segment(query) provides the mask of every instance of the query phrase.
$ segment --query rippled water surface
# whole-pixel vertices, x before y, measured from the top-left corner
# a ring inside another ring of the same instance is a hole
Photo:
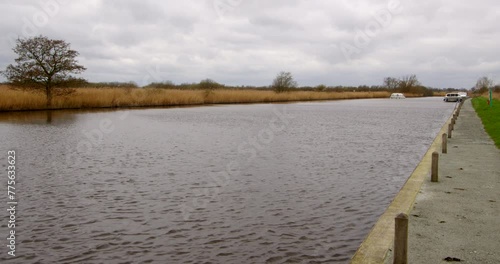
[[[129,110],[98,112],[53,112],[47,124],[47,113],[0,113],[0,133],[2,160],[2,190],[6,185],[7,150],[15,149],[17,158],[17,258],[8,258],[4,238],[0,259],[2,263],[326,263],[346,263],[420,160],[441,127],[452,112],[454,105],[441,102],[440,98],[393,100],[379,99],[287,104],[229,105],[186,108]],[[1,209],[0,235],[7,238],[7,210]]]

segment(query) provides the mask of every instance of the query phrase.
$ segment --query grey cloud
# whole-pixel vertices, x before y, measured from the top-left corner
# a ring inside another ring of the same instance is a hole
[[[497,25],[500,4],[493,0],[480,0],[473,2],[446,0],[400,1],[401,11],[390,15],[388,21],[378,21],[376,15],[386,12],[392,0],[344,0],[340,1],[320,0],[267,1],[263,0],[197,0],[175,1],[92,0],[86,1],[51,0],[23,0],[19,1],[1,1],[0,8],[4,13],[0,17],[0,69],[13,62],[12,39],[18,36],[24,37],[27,30],[68,41],[81,55],[79,59],[88,69],[84,76],[93,81],[134,81],[138,83],[152,79],[151,75],[176,82],[196,82],[205,78],[212,78],[219,82],[237,85],[268,85],[280,70],[290,70],[301,85],[316,85],[322,83],[329,85],[380,85],[384,77],[416,74],[425,85],[440,87],[471,87],[480,75],[500,76],[500,58],[496,45],[500,40]],[[58,12],[46,11],[47,3],[60,3]],[[347,45],[356,48],[349,59],[341,48]],[[370,28],[378,24],[376,33],[369,32]],[[151,74],[151,69],[161,69],[160,73]],[[42,18],[42,23],[36,23],[35,17]],[[222,4],[223,10],[217,9]]]

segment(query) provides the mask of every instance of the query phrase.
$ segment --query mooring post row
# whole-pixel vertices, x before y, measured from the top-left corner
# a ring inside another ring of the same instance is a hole
[[[432,155],[431,173],[431,182],[438,182],[438,168],[439,156],[438,152],[433,152]]]
[[[447,153],[447,133],[443,133],[442,138],[442,153],[445,154]]]
[[[394,250],[394,255],[393,264],[407,264],[408,262],[408,216],[402,212],[401,214],[397,215],[395,219],[395,227]]]

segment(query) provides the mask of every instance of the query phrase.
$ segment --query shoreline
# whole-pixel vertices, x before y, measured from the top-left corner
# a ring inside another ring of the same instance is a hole
[[[486,131],[483,123],[469,100],[464,103],[456,123],[452,138],[448,140],[448,154],[440,154],[439,163],[439,182],[425,181],[409,216],[408,229],[408,263],[445,263],[447,258],[464,263],[500,263],[500,253],[498,249],[500,238],[500,227],[498,217],[500,213],[500,195],[498,191],[500,184],[500,151],[495,145],[491,137]]]
[[[210,106],[231,105],[242,105],[265,104],[289,104],[305,102],[327,102],[332,101],[355,100],[383,99],[390,99],[383,97],[360,97],[358,98],[349,98],[327,99],[311,99],[297,100],[283,101],[241,102],[228,102],[210,103],[188,104],[166,105],[150,105],[128,106],[110,106],[96,107],[74,108],[49,108],[27,109],[5,110],[0,110],[0,114],[12,113],[33,112],[61,111],[97,111],[101,110],[106,111],[123,110],[156,109],[183,108],[196,107]],[[406,99],[422,98],[426,98],[422,96],[413,96]],[[439,96],[432,96],[435,97],[441,97]]]
[[[440,148],[442,140],[442,134],[447,132],[447,127],[452,118],[453,113],[444,124],[436,136],[421,160],[417,165],[405,183],[381,216],[379,218],[358,248],[358,249],[352,257],[350,263],[354,264],[375,263],[384,263],[388,255],[389,251],[393,248],[394,232],[394,218],[401,213],[409,214],[413,207],[422,185],[429,174],[431,169],[431,161],[432,153]]]
[[[31,112],[59,111],[80,111],[78,110],[85,111],[87,110],[92,111],[97,111],[101,109],[105,111],[138,109],[158,109],[165,108],[163,109],[176,108],[183,108],[208,106],[231,105],[242,105],[265,104],[290,104],[304,102],[326,102],[331,101],[354,100],[379,99],[386,99],[383,97],[369,97],[365,98],[357,98],[335,99],[307,99],[301,100],[279,101],[246,102],[231,102],[209,103],[189,104],[167,105],[150,105],[128,106],[109,106],[97,107],[75,108],[49,108],[27,109],[5,110],[0,110],[0,114],[8,113]],[[411,97],[414,98],[420,98],[418,97]]]
[[[389,98],[391,91],[369,91],[365,92],[357,91],[334,92],[330,91],[292,91],[279,93],[269,90],[251,90],[247,89],[237,90],[224,89],[208,90],[190,90],[147,88],[76,88],[75,93],[71,95],[54,97],[50,108],[46,108],[46,99],[44,94],[10,89],[8,86],[0,86],[0,91],[3,95],[0,99],[0,112],[27,111],[77,110],[87,109],[156,108],[229,104],[250,104],[283,103],[342,100],[355,99],[380,99]],[[407,98],[424,97],[419,94],[407,94]]]

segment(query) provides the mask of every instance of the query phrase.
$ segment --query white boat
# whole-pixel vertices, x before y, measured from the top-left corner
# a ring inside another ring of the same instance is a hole
[[[399,93],[392,93],[390,97],[390,99],[405,99],[407,98],[403,95],[405,94]]]
[[[459,96],[463,98],[461,99],[464,100],[468,98],[468,94],[465,92],[458,92]]]

